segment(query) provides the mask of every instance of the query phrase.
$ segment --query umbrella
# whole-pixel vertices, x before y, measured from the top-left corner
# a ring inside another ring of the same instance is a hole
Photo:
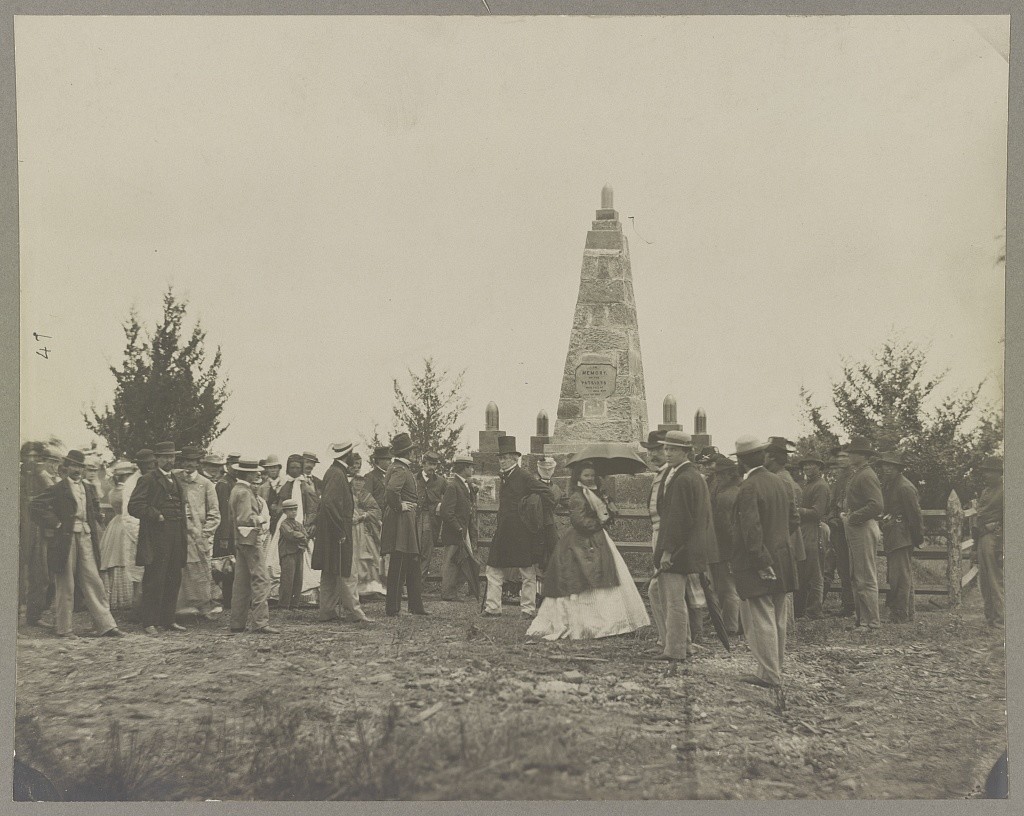
[[[570,458],[566,463],[568,467],[587,461],[593,464],[599,476],[605,476],[623,474],[637,474],[649,471],[649,465],[641,459],[631,446],[625,443],[596,443],[587,446]]]
[[[702,571],[700,574],[700,580],[704,593],[712,623],[720,640],[727,650],[731,652],[731,646],[727,630],[718,603],[717,598],[711,590],[710,583],[706,575]]]

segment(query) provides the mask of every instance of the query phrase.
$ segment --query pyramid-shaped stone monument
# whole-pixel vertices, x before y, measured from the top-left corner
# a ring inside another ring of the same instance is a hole
[[[547,454],[573,453],[592,442],[623,442],[637,445],[647,437],[648,427],[645,387],[628,243],[613,205],[613,190],[606,185],[601,192],[601,206],[588,233],[584,250],[579,291],[565,364],[553,437],[544,447]]]

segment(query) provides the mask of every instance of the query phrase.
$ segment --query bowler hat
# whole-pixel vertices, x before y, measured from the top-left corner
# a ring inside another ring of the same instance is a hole
[[[666,433],[662,443],[665,446],[669,446],[687,448],[692,448],[692,437],[686,432],[678,430],[671,430]]]
[[[160,442],[155,445],[153,449],[154,455],[158,456],[163,455],[173,455],[180,454],[181,450],[176,450],[173,442]]]
[[[203,459],[203,452],[201,448],[190,446],[183,446],[181,453],[181,459],[189,461],[195,460],[197,461]]]
[[[817,464],[821,467],[825,467],[826,464],[824,460],[815,453],[810,453],[799,459],[799,465],[812,464]]]
[[[902,455],[897,451],[879,452],[876,457],[876,461],[882,463],[882,462],[891,464],[902,468],[905,464]]]
[[[374,448],[372,456],[374,460],[385,458],[391,458],[392,454],[391,448],[387,446],[379,446]]]
[[[457,456],[452,463],[452,468],[457,469],[466,466],[472,466],[476,464],[473,459],[467,456]]]
[[[85,465],[85,455],[81,451],[72,449],[68,451],[63,460],[65,465],[76,465],[84,467]]]
[[[437,453],[433,452],[426,452],[422,457],[423,462],[441,463],[441,457]]]
[[[656,430],[649,432],[647,442],[640,442],[641,446],[649,450],[655,449],[660,447],[666,435],[666,431]]]
[[[736,444],[736,451],[732,454],[737,456],[746,454],[755,453],[766,450],[770,444],[762,441],[759,438],[751,435],[746,435],[737,439]]]
[[[315,453],[310,451],[306,451],[301,455],[305,461],[311,461],[316,464],[318,464],[319,460]]]
[[[498,455],[510,455],[521,456],[521,454],[516,448],[516,438],[513,436],[504,436],[498,438]]]
[[[403,455],[411,451],[413,446],[411,438],[408,433],[402,432],[393,437],[390,446],[395,455]]]
[[[232,465],[233,470],[237,472],[260,472],[261,468],[256,458],[246,459],[240,458],[238,462]]]
[[[135,459],[136,463],[152,462],[155,458],[153,450],[144,448],[136,452]]]
[[[846,447],[847,452],[869,456],[875,454],[875,452],[870,442],[867,438],[860,436],[854,436],[850,441]]]
[[[331,444],[332,458],[335,459],[339,459],[343,458],[352,452],[354,446],[351,441],[345,440],[347,441],[338,442]]]
[[[998,456],[990,456],[985,459],[980,467],[980,470],[997,471],[1002,471],[1004,466],[1002,458]]]

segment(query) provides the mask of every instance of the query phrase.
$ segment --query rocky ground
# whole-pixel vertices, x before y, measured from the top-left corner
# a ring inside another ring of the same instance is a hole
[[[729,654],[707,634],[704,651],[688,666],[673,666],[648,659],[654,632],[587,642],[535,643],[525,637],[527,623],[513,606],[498,620],[481,618],[473,601],[451,603],[427,596],[431,617],[384,618],[382,601],[366,605],[374,625],[317,624],[314,609],[271,614],[280,636],[230,635],[225,621],[195,624],[187,634],[147,637],[129,620],[124,639],[59,640],[41,628],[22,628],[18,638],[17,753],[75,799],[617,799],[960,798],[973,796],[1006,744],[1004,649],[1001,637],[986,629],[974,589],[956,614],[920,600],[914,624],[887,625],[876,635],[846,631],[850,620],[799,621],[789,643],[785,710],[771,693],[737,681],[754,663],[742,642]]]

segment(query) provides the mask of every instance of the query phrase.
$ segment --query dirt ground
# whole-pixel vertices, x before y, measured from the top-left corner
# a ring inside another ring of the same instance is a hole
[[[770,692],[738,682],[754,663],[742,641],[726,653],[707,626],[703,653],[683,667],[649,660],[654,630],[591,642],[533,642],[525,637],[527,621],[511,606],[501,619],[482,619],[474,602],[444,602],[428,594],[429,617],[384,618],[382,600],[365,605],[375,624],[317,623],[314,609],[271,614],[280,636],[230,635],[226,619],[192,625],[188,633],[147,637],[123,614],[126,638],[61,640],[42,629],[22,627],[18,638],[17,753],[74,798],[233,799],[403,798],[408,799],[783,799],[960,798],[976,796],[989,769],[1006,745],[1005,668],[1002,638],[986,629],[977,590],[970,590],[960,611],[951,613],[919,598],[917,620],[866,635],[847,631],[850,620],[798,621],[788,644],[785,711]]]

